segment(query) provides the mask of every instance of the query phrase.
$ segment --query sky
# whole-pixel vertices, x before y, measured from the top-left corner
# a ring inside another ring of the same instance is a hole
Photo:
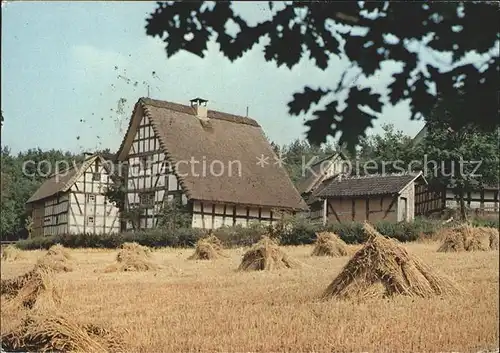
[[[249,116],[257,120],[269,138],[282,146],[298,138],[304,139],[307,129],[303,124],[308,115],[296,117],[289,115],[287,104],[294,94],[305,86],[328,87],[336,84],[348,64],[335,58],[331,60],[329,69],[323,72],[305,57],[292,70],[264,60],[263,46],[257,46],[233,63],[220,54],[217,43],[210,43],[204,59],[182,51],[167,59],[162,41],[147,36],[145,30],[146,19],[156,7],[155,2],[10,2],[2,7],[1,76],[1,104],[5,120],[2,130],[2,145],[8,145],[14,153],[32,148],[67,150],[77,152],[106,148],[116,151],[121,143],[135,102],[141,97],[148,96],[188,105],[190,99],[198,96],[209,100],[208,108],[245,116],[248,107]],[[381,116],[369,133],[380,133],[382,124],[391,123],[408,135],[414,136],[424,126],[422,121],[411,121],[407,104],[385,106]],[[236,4],[247,20],[254,23],[270,15],[266,2]],[[376,84],[382,87],[390,82],[390,70],[381,73]],[[122,97],[126,100],[120,111],[118,102]]]

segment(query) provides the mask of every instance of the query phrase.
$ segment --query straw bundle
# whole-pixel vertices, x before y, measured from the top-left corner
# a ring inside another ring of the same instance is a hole
[[[1,248],[1,259],[5,261],[15,261],[23,258],[23,255],[22,250],[12,245],[8,245],[8,246]]]
[[[25,283],[31,279],[35,272],[33,269],[32,271],[28,272],[23,275],[17,277],[6,279],[2,279],[0,282],[1,283],[0,288],[0,295],[5,295],[9,297],[11,296],[15,296],[20,289],[25,285]]]
[[[224,253],[222,243],[216,236],[212,235],[208,237],[200,239],[196,244],[195,251],[188,259],[193,260],[209,260],[216,259],[220,257],[228,257]]]
[[[497,229],[492,228],[490,233],[489,240],[490,249],[493,250],[499,250],[499,230]]]
[[[142,246],[136,243],[123,243],[116,257],[116,263],[106,268],[103,272],[132,271],[144,271],[155,270],[159,268],[158,265],[151,261],[152,253],[148,247]]]
[[[280,249],[277,243],[267,237],[264,237],[248,251],[244,255],[241,263],[238,269],[242,271],[263,270],[269,270],[287,268],[296,268],[300,267],[300,263],[290,257]]]
[[[495,235],[498,243],[498,231],[492,228],[480,227],[476,228],[466,224],[455,227],[447,232],[447,236],[442,245],[438,248],[437,252],[450,252],[473,251],[487,251],[491,249],[495,250]]]
[[[73,271],[72,257],[71,256],[67,249],[65,249],[61,244],[56,244],[49,248],[46,254],[39,259],[37,263],[37,267],[45,268],[52,270],[56,272],[69,272]]]
[[[375,296],[386,296],[401,295],[427,297],[457,292],[458,288],[452,281],[443,276],[436,273],[419,259],[411,255],[398,243],[381,235],[370,225],[366,223],[363,227],[368,239],[364,246],[353,256],[340,273],[328,287],[323,294],[323,298],[335,297],[340,298],[363,298]]]
[[[123,250],[122,254],[129,253],[134,253],[143,256],[147,257],[151,257],[152,255],[152,251],[149,247],[141,245],[135,242],[125,242],[127,243],[123,243],[120,247],[121,250]]]
[[[61,297],[59,293],[55,288],[53,281],[52,271],[50,270],[40,268],[36,268],[24,275],[12,279],[2,280],[2,294],[6,295],[6,299],[10,299],[4,305],[8,308],[31,308],[41,300],[43,301],[45,306],[50,305],[52,308],[56,303],[60,302]]]
[[[117,333],[91,324],[82,324],[60,311],[59,307],[61,300],[61,296],[53,280],[54,271],[37,265],[33,270],[11,282],[8,299],[1,306],[3,325],[3,333],[1,337],[2,347],[10,351],[28,351],[45,352],[49,351],[70,352],[125,352],[122,336]]]
[[[1,339],[3,347],[8,350],[18,351],[22,348],[22,351],[51,352],[87,352],[91,353],[120,352],[124,352],[125,348],[120,335],[116,332],[98,327],[94,325],[83,325],[64,314],[58,313],[57,314],[36,312],[28,314],[17,328],[10,331],[2,335]]]
[[[346,244],[334,233],[327,232],[317,233],[317,239],[311,256],[324,256],[339,257],[347,255],[347,251]]]
[[[482,238],[484,243],[487,243],[490,250],[499,250],[499,230],[498,228],[488,227],[475,227],[474,229],[473,227],[473,232],[478,236]]]

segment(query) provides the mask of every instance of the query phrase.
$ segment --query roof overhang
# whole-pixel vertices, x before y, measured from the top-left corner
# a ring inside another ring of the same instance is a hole
[[[369,194],[362,194],[342,195],[331,195],[318,197],[318,199],[319,199],[323,201],[326,199],[342,198],[346,198],[350,199],[355,198],[368,198],[372,197],[389,196],[393,196],[401,194],[399,193],[371,193]]]
[[[41,202],[49,198],[65,193],[73,186],[76,181],[87,168],[98,159],[109,174],[110,172],[106,165],[106,160],[99,154],[94,154],[88,158],[83,161],[78,167],[77,165],[78,170],[60,189],[50,194],[48,194],[43,197],[35,199],[29,198],[25,203],[25,208],[28,205]],[[49,179],[45,180],[44,183],[50,180]],[[54,174],[51,178],[56,176]]]
[[[129,124],[127,130],[120,146],[116,154],[116,161],[122,162],[126,160],[131,147],[135,136],[131,132],[136,130],[140,123],[142,119],[143,108],[142,104],[143,104],[140,98],[135,105],[129,121]]]
[[[421,178],[424,182],[425,185],[428,185],[428,183],[424,176],[423,177],[423,173],[421,171],[417,173],[412,180],[411,180],[400,190],[399,190],[398,194],[399,194],[405,189],[412,183],[414,183],[417,179]]]

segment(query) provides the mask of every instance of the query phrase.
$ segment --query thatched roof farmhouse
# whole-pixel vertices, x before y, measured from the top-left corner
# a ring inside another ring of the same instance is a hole
[[[128,163],[126,204],[128,209],[141,209],[139,228],[150,228],[158,224],[159,214],[164,201],[178,198],[187,206],[192,215],[192,226],[211,229],[224,225],[247,224],[252,221],[273,222],[280,211],[294,212],[308,209],[282,165],[277,164],[277,158],[260,125],[254,119],[206,109],[206,101],[198,98],[191,101],[191,105],[186,105],[140,97],[134,108],[127,132],[117,154],[118,161]]]

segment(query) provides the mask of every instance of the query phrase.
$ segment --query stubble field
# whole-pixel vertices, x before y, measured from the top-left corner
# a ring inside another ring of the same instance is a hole
[[[75,266],[75,271],[57,274],[55,281],[62,293],[61,309],[82,320],[106,327],[126,331],[125,340],[130,352],[376,352],[475,352],[494,349],[499,346],[499,251],[460,253],[437,253],[438,243],[411,243],[404,246],[431,266],[452,278],[465,290],[463,294],[451,297],[428,299],[398,298],[394,299],[379,299],[362,302],[332,300],[320,301],[318,297],[350,258],[311,257],[312,246],[283,247],[286,252],[303,263],[301,269],[287,269],[272,271],[236,272],[245,249],[225,250],[229,257],[210,261],[187,260],[194,249],[163,249],[154,251],[153,258],[162,268],[156,271],[103,273],[103,269],[114,262],[117,251],[101,250],[70,250]],[[22,253],[22,259],[14,261],[2,261],[1,274],[3,279],[23,274],[31,269],[44,251],[30,251]],[[2,317],[2,333],[10,326]],[[350,245],[351,256],[357,248]]]

